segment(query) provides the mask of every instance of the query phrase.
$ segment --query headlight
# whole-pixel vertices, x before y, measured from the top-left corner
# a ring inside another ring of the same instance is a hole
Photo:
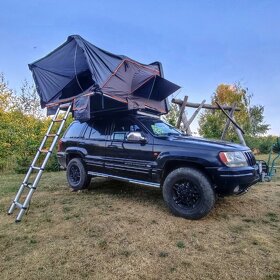
[[[242,152],[220,152],[219,155],[220,159],[223,163],[229,167],[241,167],[248,166],[247,160]]]

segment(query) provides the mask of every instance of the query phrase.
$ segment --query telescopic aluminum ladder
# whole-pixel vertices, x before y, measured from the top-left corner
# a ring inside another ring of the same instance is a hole
[[[53,151],[67,119],[71,110],[72,102],[59,105],[54,116],[53,116],[52,120],[36,154],[18,191],[8,211],[9,215],[13,213],[16,208],[18,208],[19,212],[16,218],[16,222],[20,222],[24,214],[28,208],[32,197],[39,183],[48,161]],[[41,166],[35,166],[41,154],[45,155]],[[55,123],[60,123],[56,133],[52,133],[52,130]],[[30,177],[33,172],[37,172],[34,181],[30,183]],[[45,148],[48,139],[52,139],[51,143],[49,148]],[[23,199],[22,197],[23,193],[26,188],[28,189],[27,195]],[[19,201],[23,200],[22,203]]]

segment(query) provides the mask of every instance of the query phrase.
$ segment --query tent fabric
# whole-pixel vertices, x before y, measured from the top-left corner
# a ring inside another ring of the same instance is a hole
[[[89,91],[96,94],[102,95],[102,98],[90,98],[88,102],[99,102],[98,109],[105,109],[104,100],[107,105],[112,103],[111,99],[115,99],[118,104],[122,103],[121,108],[126,104],[127,108],[131,107],[140,106],[149,107],[161,113],[166,113],[168,110],[166,98],[180,87],[160,77],[162,73],[158,62],[148,65],[142,64],[127,57],[122,55],[116,55],[101,49],[93,45],[78,35],[73,35],[68,37],[67,41],[52,52],[46,56],[30,64],[29,67],[32,72],[38,93],[40,97],[42,108],[48,104],[54,102],[67,98],[73,98]],[[90,105],[84,105],[84,109],[93,107]]]

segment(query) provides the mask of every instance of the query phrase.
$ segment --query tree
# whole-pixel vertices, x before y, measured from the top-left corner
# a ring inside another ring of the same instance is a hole
[[[0,113],[2,110],[2,112],[6,111],[10,109],[12,100],[13,92],[8,86],[8,85],[7,81],[6,81],[3,73],[0,73]]]
[[[235,118],[237,122],[243,129],[248,136],[258,136],[266,133],[270,126],[263,122],[264,118],[263,115],[264,111],[264,107],[260,105],[251,106],[251,103],[253,95],[249,93],[248,88],[243,88],[240,84],[232,85],[222,84],[217,87],[215,92],[212,97],[212,103],[214,106],[216,101],[222,105],[226,105],[231,106],[235,101],[240,110],[239,112],[235,112]],[[209,138],[220,138],[227,118],[220,110],[206,110],[206,112],[202,114],[199,120],[199,126],[200,124],[199,133],[203,136]],[[237,137],[232,125],[231,125],[226,137],[227,137],[227,140],[236,140]]]
[[[24,82],[19,94],[16,94],[8,85],[3,74],[0,74],[0,170],[16,168],[16,163],[18,163],[22,166],[26,166],[30,165],[32,157],[34,156],[44,135],[50,120],[47,118],[42,118],[42,111],[40,107],[39,100],[35,91],[34,86],[28,84],[27,81]]]
[[[24,80],[19,93],[15,95],[14,102],[13,104],[14,110],[18,110],[24,114],[27,115],[32,116],[36,118],[42,118],[43,116],[43,111],[41,108],[40,104],[40,100],[34,84],[29,84],[27,80]]]
[[[176,126],[178,117],[179,115],[179,110],[177,105],[173,103],[171,103],[170,108],[170,109],[167,115],[164,116],[164,120],[170,124],[174,126]]]

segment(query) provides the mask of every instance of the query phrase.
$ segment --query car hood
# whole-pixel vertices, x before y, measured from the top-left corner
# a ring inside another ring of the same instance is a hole
[[[227,151],[245,151],[250,149],[246,146],[226,141],[207,139],[198,137],[188,136],[170,136],[168,140],[172,143],[173,143],[177,145],[180,143],[182,145],[186,144],[191,145],[193,145],[197,147],[199,146],[203,149],[215,149]]]

